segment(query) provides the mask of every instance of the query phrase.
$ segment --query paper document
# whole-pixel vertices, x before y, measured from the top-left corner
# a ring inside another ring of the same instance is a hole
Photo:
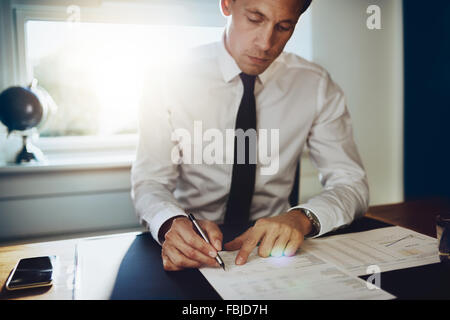
[[[388,227],[368,231],[306,240],[296,255],[292,257],[268,258],[262,258],[257,255],[258,247],[253,251],[245,265],[239,266],[235,265],[235,257],[238,252],[222,252],[221,256],[225,263],[227,271],[217,268],[201,268],[201,272],[221,296],[225,299],[389,299],[394,297],[379,289],[369,290],[366,282],[356,276],[368,274],[367,267],[376,265],[381,272],[435,263],[439,262],[437,243],[437,239],[400,227]]]
[[[309,240],[305,241],[300,250],[312,253],[333,264],[344,269],[353,275],[358,276],[367,274],[367,267],[371,265],[377,265],[382,272],[423,265],[439,262],[437,239],[430,237],[402,227],[388,227],[368,231],[339,235]]]
[[[226,266],[226,271],[218,268],[200,268],[202,273],[223,299],[253,300],[284,299],[318,299],[391,299],[395,297],[380,289],[369,289],[365,281],[353,276],[320,258],[313,254],[303,252],[291,257],[278,257],[262,258],[257,255],[258,248],[254,249],[245,265],[238,266],[234,263],[237,252],[221,252],[221,256]]]

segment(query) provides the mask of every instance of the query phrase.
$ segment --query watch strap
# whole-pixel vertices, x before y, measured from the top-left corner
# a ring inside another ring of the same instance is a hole
[[[312,225],[312,229],[310,233],[307,235],[305,235],[305,238],[308,238],[316,236],[318,234],[319,234],[321,227],[321,225],[316,215],[309,210],[304,208],[300,208],[300,209],[305,215],[308,218]]]

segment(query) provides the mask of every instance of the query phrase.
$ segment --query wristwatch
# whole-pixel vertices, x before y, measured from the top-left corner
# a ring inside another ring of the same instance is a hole
[[[318,234],[319,234],[321,227],[320,223],[316,215],[309,210],[304,208],[300,208],[300,209],[305,215],[308,218],[312,225],[312,229],[310,233],[309,234],[305,236],[305,238],[309,238],[317,235]]]

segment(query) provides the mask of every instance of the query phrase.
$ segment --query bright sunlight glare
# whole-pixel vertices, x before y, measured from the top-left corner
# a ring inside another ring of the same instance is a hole
[[[140,96],[143,89],[144,74],[154,66],[161,65],[174,58],[182,50],[207,43],[220,40],[223,31],[221,27],[168,26],[89,23],[74,23],[42,21],[30,21],[26,23],[27,39],[27,58],[29,71],[32,76],[39,72],[39,82],[55,99],[58,105],[64,112],[64,116],[60,116],[59,123],[54,123],[55,131],[63,131],[78,121],[78,126],[83,127],[84,123],[94,122],[91,126],[96,135],[110,135],[132,128],[137,128],[137,116]],[[65,128],[60,124],[66,122]]]

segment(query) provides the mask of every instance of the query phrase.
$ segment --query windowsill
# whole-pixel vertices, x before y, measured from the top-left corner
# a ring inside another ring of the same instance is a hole
[[[14,159],[21,147],[21,141],[18,136],[11,136],[10,140],[4,140],[9,142],[11,147],[9,153],[8,162],[0,161],[0,175],[5,174],[12,174],[65,171],[82,170],[96,170],[109,169],[130,168],[135,157],[135,153],[138,138],[136,134],[120,135],[102,137],[89,136],[81,137],[42,137],[33,141],[34,146],[38,147],[44,154],[46,162],[34,162],[19,164],[12,163]]]
[[[23,164],[6,164],[0,165],[0,175],[5,174],[30,173],[36,173],[62,171],[87,170],[93,170],[130,168],[135,156],[134,151],[133,153],[119,154],[107,154],[95,155],[91,154],[77,155],[69,157],[67,154],[61,157],[48,157],[47,162],[34,162]]]
[[[105,150],[114,150],[133,149],[137,147],[138,135],[136,134],[118,134],[120,135],[104,136],[74,136],[52,137],[40,137],[34,144],[45,153],[54,152],[59,152],[70,153],[82,151],[83,152]]]

